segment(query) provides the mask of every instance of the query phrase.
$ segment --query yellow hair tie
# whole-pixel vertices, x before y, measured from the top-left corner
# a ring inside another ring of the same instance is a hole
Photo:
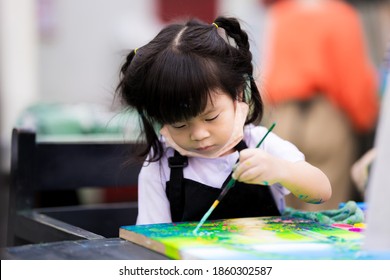
[[[212,24],[217,28],[219,28],[219,26],[215,23],[213,22]]]
[[[136,53],[138,49],[139,48],[135,48],[134,50],[134,54],[136,54]]]

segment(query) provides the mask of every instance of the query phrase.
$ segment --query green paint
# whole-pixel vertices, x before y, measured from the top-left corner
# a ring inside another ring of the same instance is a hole
[[[309,219],[320,223],[329,224],[338,223],[351,224],[360,223],[364,222],[364,213],[359,207],[356,202],[352,201],[348,201],[342,208],[332,210],[316,211],[303,211],[287,207],[284,212],[283,215],[289,216],[297,218]]]

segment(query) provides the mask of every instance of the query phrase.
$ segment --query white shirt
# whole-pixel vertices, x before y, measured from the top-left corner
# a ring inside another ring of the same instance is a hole
[[[171,223],[170,204],[166,195],[166,183],[170,177],[170,169],[168,165],[168,158],[174,155],[174,151],[171,147],[166,147],[164,140],[162,138],[162,142],[165,152],[160,161],[151,163],[145,162],[139,175],[138,184],[138,211],[137,224]],[[236,152],[216,158],[212,158],[188,157],[188,166],[183,169],[184,177],[215,188],[221,188],[224,182],[231,172],[233,167],[238,159],[240,153]],[[304,160],[304,155],[291,143],[282,139],[275,134],[271,132],[267,137],[259,148],[274,156],[293,162]],[[267,127],[249,125],[244,128],[244,140],[249,148],[254,148],[267,132]],[[284,196],[290,193],[286,188],[279,184],[272,184],[270,188],[276,204],[281,213],[284,211],[285,205]]]

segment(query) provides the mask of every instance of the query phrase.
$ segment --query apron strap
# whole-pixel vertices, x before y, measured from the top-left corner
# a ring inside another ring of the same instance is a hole
[[[182,185],[183,185],[183,168],[188,166],[188,158],[175,151],[174,156],[168,158],[168,164],[171,170],[170,175],[170,182],[167,186],[167,191],[166,191],[168,199],[170,203],[171,217],[173,222],[180,221],[182,220],[182,216],[184,211],[184,193]]]

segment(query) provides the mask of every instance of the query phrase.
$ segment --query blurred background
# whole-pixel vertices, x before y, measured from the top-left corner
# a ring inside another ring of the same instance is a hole
[[[6,226],[7,198],[7,186],[9,181],[11,134],[13,126],[27,126],[46,134],[63,133],[93,133],[94,127],[100,125],[106,128],[118,129],[122,125],[111,121],[120,109],[114,97],[115,88],[118,80],[119,68],[128,50],[141,46],[151,40],[163,26],[174,20],[191,17],[197,17],[209,23],[218,15],[234,16],[240,18],[249,34],[256,70],[261,74],[263,52],[266,38],[264,31],[267,17],[267,9],[263,3],[273,1],[247,0],[145,0],[141,1],[131,0],[0,0],[0,142],[1,170],[0,193],[1,233],[0,247],[5,244],[4,230]],[[390,34],[390,1],[383,0],[347,1],[356,9],[362,24],[369,57],[377,72],[380,81]]]

